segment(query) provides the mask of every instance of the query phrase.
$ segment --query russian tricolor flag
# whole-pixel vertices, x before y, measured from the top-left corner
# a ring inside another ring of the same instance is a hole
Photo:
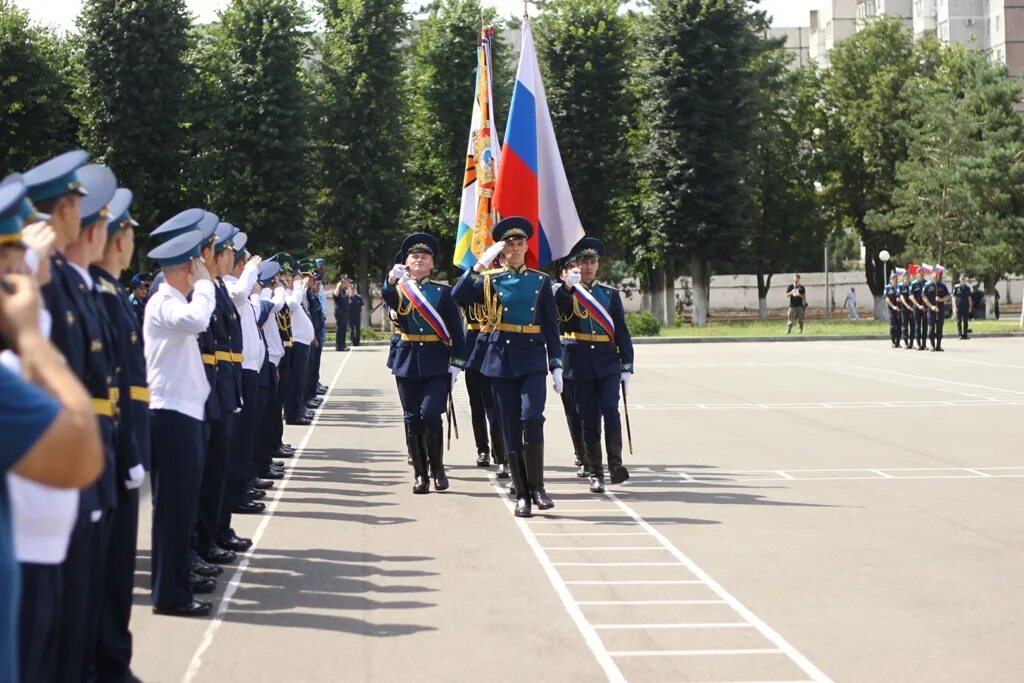
[[[493,206],[502,217],[521,216],[530,220],[535,229],[527,257],[528,265],[535,268],[567,255],[571,249],[585,234],[573,201],[558,148],[535,51],[529,18],[523,17],[523,43],[501,155]]]

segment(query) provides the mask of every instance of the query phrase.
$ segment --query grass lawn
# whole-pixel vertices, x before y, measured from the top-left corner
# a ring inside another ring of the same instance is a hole
[[[705,327],[686,326],[662,328],[660,337],[739,337],[786,336],[785,320],[742,320],[709,322]],[[871,320],[851,321],[843,319],[830,321],[822,320],[806,320],[803,336],[856,335],[877,335],[881,337],[888,337],[889,323]],[[1012,319],[990,320],[977,320],[971,322],[972,333],[1024,333],[1019,327],[1016,317]],[[956,336],[956,321],[948,318],[944,327],[944,336]],[[797,327],[794,325],[793,335],[797,335]]]

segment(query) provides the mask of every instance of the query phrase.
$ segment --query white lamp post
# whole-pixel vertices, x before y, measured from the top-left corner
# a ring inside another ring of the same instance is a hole
[[[883,283],[882,281],[883,299],[885,286],[888,280],[887,277],[887,263],[890,259],[891,255],[887,250],[884,249],[879,252],[878,257],[883,263],[882,277]],[[890,315],[887,304],[883,309],[885,312],[885,317],[888,319]]]

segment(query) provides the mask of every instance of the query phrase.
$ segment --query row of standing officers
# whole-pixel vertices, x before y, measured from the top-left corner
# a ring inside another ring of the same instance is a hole
[[[4,180],[0,191],[0,225],[11,226],[11,235],[0,235],[0,247],[21,247],[21,229],[45,224],[54,236],[47,259],[22,257],[40,284],[47,314],[40,323],[90,395],[105,450],[106,466],[97,483],[82,490],[60,490],[19,481],[10,485],[21,592],[17,664],[21,681],[136,681],[131,672],[132,637],[129,626],[134,583],[140,488],[149,472],[153,489],[152,598],[155,613],[183,616],[209,615],[211,604],[194,596],[214,591],[219,574],[253,543],[233,530],[232,515],[262,513],[267,492],[284,474],[283,463],[274,459],[295,453],[283,440],[283,423],[308,425],[325,389],[319,382],[319,360],[326,331],[320,264],[280,254],[265,262],[246,251],[247,234],[203,209],[190,209],[171,218],[150,234],[158,245],[148,255],[162,265],[147,301],[141,277],[131,299],[117,279],[134,259],[136,222],[131,216],[132,192],[118,186],[112,169],[89,162],[85,151],[72,151]]]
[[[893,348],[918,349],[922,351],[929,347],[932,352],[942,352],[946,303],[952,300],[952,310],[957,324],[958,338],[968,339],[970,315],[973,309],[972,293],[966,275],[962,274],[951,292],[943,280],[945,270],[942,266],[912,265],[906,269],[898,268],[892,273],[889,284],[885,287],[884,296],[890,319],[890,340]]]

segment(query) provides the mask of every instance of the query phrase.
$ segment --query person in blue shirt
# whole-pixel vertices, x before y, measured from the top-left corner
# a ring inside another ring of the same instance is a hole
[[[147,272],[141,272],[133,275],[130,282],[132,291],[129,297],[129,301],[137,318],[140,329],[144,318],[145,304],[149,294],[151,281],[151,275]]]
[[[902,324],[902,305],[900,301],[899,287],[898,282],[900,274],[894,271],[890,277],[890,283],[885,287],[884,296],[886,305],[889,309],[890,323],[890,339],[892,347],[896,349],[900,348]]]
[[[18,621],[21,577],[14,553],[6,472],[11,472],[38,483],[60,488],[82,488],[90,486],[100,474],[106,462],[92,400],[59,351],[39,330],[40,294],[31,277],[22,274],[6,274],[0,284],[0,344],[18,357],[23,378],[0,366],[0,431],[5,437],[0,445],[0,681],[37,680],[38,669],[19,669]],[[28,595],[23,614],[32,612],[40,629],[32,633],[46,637],[52,650],[47,652],[35,642],[23,641],[20,655],[39,655],[53,660],[52,639],[56,635],[60,573],[49,573]],[[26,206],[26,187],[19,181],[0,186],[0,241],[6,244],[20,244],[23,221],[22,206]],[[63,210],[67,214],[71,205],[76,213],[80,202],[69,199]],[[60,189],[68,189],[66,176]]]
[[[413,462],[415,477],[413,492],[422,495],[429,491],[428,468],[433,474],[435,491],[443,491],[450,487],[444,470],[442,416],[447,410],[450,392],[467,359],[462,319],[450,286],[429,280],[440,248],[437,239],[425,232],[408,236],[402,246],[404,263],[393,266],[381,292],[387,305],[397,313],[400,332],[391,371],[396,378],[403,411],[408,450]]]
[[[953,287],[952,295],[953,307],[953,311],[957,321],[958,337],[963,340],[968,340],[969,321],[973,309],[972,290],[968,283],[966,274],[960,274],[959,283]]]
[[[349,305],[348,322],[351,334],[352,346],[357,347],[361,345],[361,328],[362,324],[361,317],[361,312],[365,302],[353,284],[349,290]]]
[[[460,305],[483,304],[491,332],[481,372],[490,378],[498,409],[506,456],[509,462],[517,500],[515,511],[516,517],[531,517],[533,504],[543,511],[555,506],[546,492],[544,482],[544,409],[546,398],[545,378],[550,369],[555,392],[563,391],[562,350],[551,280],[546,274],[526,267],[527,242],[535,230],[530,220],[520,217],[506,217],[493,227],[492,234],[495,244],[481,255],[479,262],[462,276],[454,288],[454,294]],[[487,269],[498,253],[503,255],[504,267],[493,270]]]
[[[917,350],[924,350],[927,324],[926,308],[923,293],[925,287],[928,283],[925,278],[925,269],[922,264],[917,270],[917,279],[910,284],[910,300],[913,305],[913,339],[916,343]]]
[[[608,464],[612,483],[618,484],[628,480],[629,474],[622,461],[622,429],[619,414],[619,390],[627,391],[634,368],[633,344],[625,320],[624,309],[619,291],[596,281],[604,246],[600,240],[586,236],[573,249],[570,254],[575,257],[577,266],[569,271],[561,287],[557,290],[556,299],[560,317],[565,321],[565,375],[574,385],[574,402],[580,418],[585,453],[590,475],[590,491],[596,493],[604,493],[604,472],[601,442],[602,422],[604,427]]]

